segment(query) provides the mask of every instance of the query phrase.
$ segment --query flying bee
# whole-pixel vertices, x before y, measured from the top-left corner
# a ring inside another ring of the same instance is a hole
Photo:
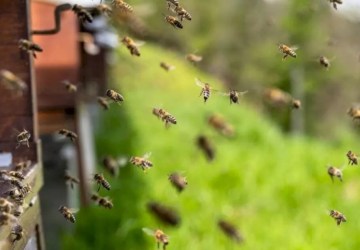
[[[164,62],[161,62],[160,65],[160,67],[167,71],[170,71],[175,69],[175,66],[168,64]]]
[[[78,138],[77,134],[75,132],[65,129],[61,129],[57,132],[61,135],[63,135],[68,138],[73,142]]]
[[[186,187],[188,183],[186,177],[182,176],[176,172],[172,173],[171,173],[168,178],[171,183],[176,189],[178,192],[182,192]]]
[[[11,213],[12,209],[13,211],[14,205],[14,204],[6,199],[1,197],[0,200],[0,212]]]
[[[29,146],[29,140],[31,136],[31,135],[26,129],[22,129],[24,130],[22,131],[16,136],[17,144],[16,148],[17,148],[21,145],[27,145],[28,148]]]
[[[106,4],[100,4],[96,6],[95,11],[100,14],[105,14],[103,15],[110,16],[112,13],[112,8]]]
[[[339,179],[342,183],[343,179],[342,180],[343,175],[342,170],[341,170],[335,167],[331,166],[328,169],[328,173],[330,177],[332,180],[333,181],[334,181],[333,178],[335,177],[339,178]]]
[[[170,124],[177,124],[177,122],[176,118],[165,110],[161,108],[153,108],[153,114],[157,116],[159,119],[160,117],[162,121],[165,122],[165,127],[169,127]]]
[[[14,74],[11,72],[7,70],[1,70],[0,73],[0,80],[2,85],[7,89],[11,91],[13,91],[18,95],[20,95],[26,91],[28,87],[27,87],[26,83]]]
[[[79,210],[75,209],[72,209],[68,208],[65,206],[60,206],[58,210],[64,217],[67,220],[73,223],[75,223],[76,219],[75,220],[75,216],[74,214]]]
[[[212,161],[214,159],[215,155],[215,150],[207,136],[201,135],[197,137],[197,144],[200,149],[204,152],[208,160],[208,161]]]
[[[235,90],[230,90],[230,91],[226,93],[222,93],[223,95],[228,96],[229,96],[230,102],[230,104],[234,103],[238,104],[239,102],[239,97],[245,95],[248,91],[239,92]]]
[[[279,49],[283,54],[283,60],[284,60],[289,56],[296,58],[297,56],[297,55],[295,51],[296,50],[299,48],[295,47],[290,47],[284,44],[279,44]]]
[[[108,110],[110,106],[109,102],[108,102],[107,98],[99,96],[97,98],[97,102],[100,103],[98,104],[102,106],[104,110]]]
[[[337,9],[337,4],[342,4],[343,3],[342,0],[329,0],[329,2],[333,4],[333,7],[336,11]]]
[[[150,212],[158,219],[162,222],[168,225],[175,226],[179,225],[181,221],[181,219],[177,211],[172,208],[168,207],[156,202],[150,202],[146,204],[149,211]]]
[[[236,226],[234,226],[228,222],[223,220],[219,220],[218,223],[219,228],[230,238],[237,242],[237,243],[241,243],[243,240],[243,238],[235,227]]]
[[[208,120],[209,125],[211,126],[221,134],[225,136],[230,137],[234,136],[234,127],[230,124],[227,122],[226,122],[224,118],[218,114],[214,114],[210,116]]]
[[[187,58],[185,59],[192,63],[194,63],[194,64],[199,62],[202,61],[203,57],[199,55],[193,54],[187,54],[185,58]]]
[[[108,97],[112,100],[117,103],[120,103],[124,101],[124,100],[123,96],[119,93],[111,89],[108,89],[106,92],[107,97]]]
[[[109,182],[104,178],[103,174],[95,174],[93,179],[97,184],[98,186],[98,190],[96,191],[99,191],[101,186],[108,190],[112,189],[111,188],[111,186]]]
[[[349,116],[353,118],[353,120],[360,119],[360,108],[359,104],[356,104],[349,108],[347,112]]]
[[[93,17],[89,11],[82,6],[77,4],[75,4],[72,8],[72,9],[82,23],[84,23],[86,21],[91,23],[93,21]]]
[[[124,1],[122,0],[113,0],[112,3],[115,7],[124,12],[133,12],[133,7]]]
[[[32,53],[33,57],[36,58],[36,52],[42,52],[43,50],[40,46],[28,40],[24,39],[20,39],[18,43],[20,49],[21,49],[29,53]]]
[[[189,12],[184,9],[184,8],[179,5],[178,6],[174,6],[176,7],[172,10],[180,17],[180,21],[182,22],[184,18],[190,21],[192,20],[192,18]]]
[[[139,56],[141,55],[140,52],[139,47],[145,44],[144,42],[135,42],[134,40],[127,36],[125,36],[121,41],[127,48],[130,52],[131,55]]]
[[[289,102],[290,104],[292,99],[291,95],[279,89],[275,88],[268,88],[264,93],[264,97],[266,101],[272,105],[277,107],[281,107],[289,105]]]
[[[97,194],[92,194],[91,196],[91,200],[92,200],[98,204],[100,206],[101,206],[105,208],[112,209],[113,207],[113,202],[112,204],[111,200],[106,197],[102,197]]]
[[[30,160],[26,160],[28,161],[22,161],[15,164],[14,169],[15,171],[19,172],[30,167],[32,163]]]
[[[357,165],[358,163],[358,159],[357,155],[353,152],[349,150],[346,155],[349,161],[348,164],[353,165]]]
[[[347,221],[345,216],[341,213],[338,211],[334,210],[330,210],[330,216],[336,220],[337,225],[340,225],[342,222],[346,222]]]
[[[170,9],[171,5],[171,4],[175,6],[175,7],[179,6],[179,1],[177,0],[166,0],[166,1],[168,5],[168,9]]]
[[[117,159],[109,155],[107,156],[105,156],[102,161],[102,164],[106,170],[108,170],[111,175],[115,177],[118,176],[119,172],[119,168],[124,166],[126,165],[128,160],[127,157],[120,157]]]
[[[205,104],[206,102],[210,97],[211,93],[211,91],[218,91],[210,87],[209,83],[204,83],[199,80],[200,79],[195,78],[195,82],[197,86],[201,87],[202,89],[199,96],[203,95],[204,101]]]
[[[319,63],[327,69],[330,67],[330,61],[327,57],[323,56],[320,56],[319,59]]]
[[[180,21],[177,20],[176,17],[174,17],[170,15],[166,15],[165,17],[165,21],[167,22],[175,28],[183,29],[183,26]]]
[[[151,156],[151,153],[146,153],[145,155],[141,157],[135,156],[131,157],[129,161],[132,164],[138,167],[141,167],[144,172],[148,169],[152,167],[153,165],[153,163],[147,159]]]
[[[66,90],[70,93],[74,93],[77,92],[77,86],[73,84],[69,81],[68,80],[65,80],[61,82],[65,85]]]
[[[79,184],[80,182],[78,178],[71,176],[67,171],[64,176],[65,182],[69,184],[70,184],[71,189],[75,188],[74,187],[74,184]]]
[[[24,236],[24,230],[22,226],[18,224],[14,226],[11,230],[12,243],[14,244],[17,241],[21,240]]]
[[[293,99],[292,102],[292,108],[296,109],[300,109],[301,107],[301,101],[297,99]]]
[[[160,244],[163,244],[163,250],[166,250],[166,247],[169,243],[169,237],[161,230],[160,229],[154,230],[147,228],[143,228],[142,230],[147,234],[151,236],[155,237],[155,239],[157,243],[157,247],[158,249],[160,248]]]

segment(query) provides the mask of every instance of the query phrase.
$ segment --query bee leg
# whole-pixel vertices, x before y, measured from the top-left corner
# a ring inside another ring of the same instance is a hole
[[[99,192],[99,191],[101,187],[101,185],[99,183],[98,186],[97,192]]]
[[[161,248],[160,247],[160,242],[157,242],[157,249]]]
[[[29,148],[29,141],[27,139],[26,143],[28,148]]]
[[[203,94],[204,90],[202,89],[200,93],[199,97]]]
[[[334,182],[334,180],[332,174],[330,177],[332,181],[333,184]]]
[[[337,6],[335,2],[333,4],[334,9],[337,10]]]
[[[283,58],[281,59],[284,60],[287,58],[288,54],[284,54]]]
[[[36,54],[33,50],[32,54],[35,59],[37,58]]]

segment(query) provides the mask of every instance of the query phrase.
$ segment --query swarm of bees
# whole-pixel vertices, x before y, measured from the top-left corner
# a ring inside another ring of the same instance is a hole
[[[35,52],[42,52],[43,50],[40,46],[28,40],[24,39],[20,39],[18,43],[20,49],[32,54],[35,59],[37,57]]]

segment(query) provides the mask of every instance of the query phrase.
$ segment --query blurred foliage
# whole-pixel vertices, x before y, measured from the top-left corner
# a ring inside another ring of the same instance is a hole
[[[106,175],[112,186],[112,191],[101,190],[101,194],[110,196],[114,202],[114,209],[108,210],[94,206],[80,210],[73,232],[64,234],[63,249],[108,249],[131,250],[156,249],[155,240],[142,232],[141,227],[161,228],[171,237],[168,250],[185,249],[237,249],[236,245],[223,235],[216,225],[219,218],[231,221],[240,231],[245,239],[241,249],[360,249],[360,241],[357,235],[359,225],[357,208],[360,201],[360,173],[356,167],[346,167],[344,171],[344,183],[332,182],[327,174],[327,163],[340,167],[347,164],[345,153],[350,149],[359,147],[359,143],[347,129],[339,131],[339,139],[326,144],[309,138],[285,136],[257,107],[250,103],[250,93],[243,98],[240,105],[229,105],[228,98],[214,93],[205,105],[199,96],[200,90],[194,83],[195,77],[208,81],[217,89],[222,89],[221,82],[203,73],[185,61],[184,57],[160,47],[148,43],[141,48],[142,54],[140,58],[131,57],[125,48],[120,48],[117,54],[117,62],[112,71],[114,88],[124,95],[125,101],[122,106],[112,105],[109,111],[102,111],[96,136],[97,154],[99,158],[105,154],[132,156],[152,152],[151,158],[155,165],[146,174],[132,165],[121,169],[120,176],[116,179]],[[155,200],[178,209],[182,217],[182,223],[177,229],[164,226],[147,212],[145,203]],[[224,138],[208,126],[207,119],[212,113],[220,113],[235,126],[235,138]],[[195,139],[200,134],[206,134],[216,146],[216,158],[210,164],[196,146]],[[174,171],[184,172],[190,185],[179,195],[168,181],[168,174]],[[152,107],[163,107],[177,118],[178,124],[168,129],[151,112]],[[349,221],[338,227],[328,213],[328,209],[336,209],[344,213]],[[165,72],[158,64],[163,60],[176,66],[175,71]],[[275,58],[281,63],[281,54]]]

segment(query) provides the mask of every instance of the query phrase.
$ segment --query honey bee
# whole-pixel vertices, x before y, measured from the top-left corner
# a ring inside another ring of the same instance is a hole
[[[25,176],[19,171],[13,171],[1,170],[0,172],[0,176],[2,176],[6,175],[10,177],[13,177],[19,180],[20,180],[20,181],[25,179]]]
[[[15,164],[14,169],[15,171],[19,172],[30,167],[32,163],[30,160],[26,160],[28,161],[22,161]]]
[[[106,4],[100,4],[98,5],[97,5],[95,9],[96,9],[97,13],[103,14],[107,16],[110,16],[112,13],[112,8]]]
[[[358,163],[358,158],[356,154],[349,150],[346,155],[349,161],[348,164],[353,165],[357,165]]]
[[[225,119],[221,116],[217,114],[214,114],[210,116],[208,120],[209,125],[211,126],[221,134],[228,137],[232,137],[234,134],[234,129],[232,125],[225,121]]]
[[[183,27],[183,26],[180,21],[177,20],[176,17],[174,17],[170,15],[166,15],[165,17],[165,21],[167,22],[175,28],[177,28],[182,29]]]
[[[345,216],[341,213],[338,211],[334,210],[330,210],[330,216],[336,220],[337,225],[340,225],[342,222],[346,222],[347,221]]]
[[[65,129],[61,129],[57,132],[61,135],[63,135],[68,138],[73,142],[78,138],[77,134],[75,132]]]
[[[297,99],[293,99],[292,102],[292,107],[295,109],[300,109],[301,107],[301,101]]]
[[[160,229],[154,230],[147,228],[143,228],[142,230],[147,234],[151,236],[155,237],[155,239],[157,243],[157,247],[158,249],[160,248],[160,244],[163,244],[163,250],[166,250],[166,246],[169,244],[169,240],[167,235],[161,230]]]
[[[342,0],[329,0],[329,2],[333,4],[333,7],[336,11],[337,9],[337,4],[342,4],[343,3]]]
[[[180,224],[181,220],[179,214],[173,209],[169,207],[167,207],[159,203],[155,202],[149,202],[147,205],[148,210],[158,219],[164,223],[172,226],[176,226]]]
[[[14,204],[6,199],[1,197],[0,200],[0,212],[11,213],[12,209],[13,211],[14,205]]]
[[[206,102],[210,97],[211,93],[211,91],[217,91],[210,87],[209,83],[204,83],[199,80],[200,79],[195,78],[195,82],[197,86],[201,87],[202,89],[199,96],[203,95],[204,101],[205,104]]]
[[[7,89],[11,91],[13,91],[18,95],[20,95],[26,91],[28,87],[27,87],[26,83],[14,74],[11,72],[7,70],[1,70],[0,73],[0,79],[3,86]]]
[[[25,129],[22,130],[24,131],[19,132],[17,136],[16,135],[17,144],[16,148],[20,147],[22,145],[27,145],[28,148],[29,146],[29,140],[31,136],[31,134]]]
[[[296,50],[299,48],[295,47],[290,47],[284,44],[279,44],[279,49],[283,54],[283,60],[284,60],[289,56],[296,58],[297,56],[297,55],[295,51]]]
[[[99,191],[101,186],[108,190],[112,189],[111,188],[111,187],[110,183],[106,180],[102,174],[95,174],[93,179],[95,179],[93,180],[97,183],[98,187],[98,190],[96,191]]]
[[[281,107],[289,105],[290,102],[291,104],[292,96],[287,93],[279,89],[275,88],[270,88],[266,90],[264,94],[265,100],[274,106]]]
[[[243,240],[243,238],[235,227],[236,226],[234,226],[228,222],[223,220],[219,220],[218,223],[219,228],[230,238],[237,242],[237,243],[241,243]]]
[[[189,12],[184,9],[184,8],[179,5],[178,5],[172,10],[180,17],[180,21],[182,22],[184,18],[190,21],[192,20],[192,18]]]
[[[117,103],[120,103],[124,101],[124,100],[123,96],[119,93],[111,89],[109,89],[106,91],[106,95],[112,100]]]
[[[202,61],[203,57],[195,54],[188,54],[188,56],[187,54],[185,58],[189,61],[189,62],[194,63],[194,64],[199,62]]]
[[[141,157],[135,156],[131,157],[129,161],[130,161],[130,163],[138,167],[141,167],[144,172],[148,169],[152,167],[153,165],[153,163],[147,159],[150,157],[151,153],[146,153],[145,155]]]
[[[327,57],[323,56],[320,56],[319,59],[319,63],[327,69],[329,69],[330,65],[331,67],[330,61]]]
[[[22,206],[19,205],[17,206],[12,210],[12,214],[16,217],[20,217],[21,215],[22,213],[23,215],[24,210]]]
[[[353,105],[350,109],[349,108],[347,112],[349,116],[353,118],[353,120],[360,119],[360,107],[357,103],[356,105]]]
[[[24,236],[24,231],[22,226],[18,224],[14,226],[11,230],[12,242],[13,244],[17,241],[21,240]]]
[[[60,206],[58,210],[59,210],[59,212],[63,215],[65,219],[73,223],[75,223],[76,219],[75,220],[75,216],[74,214],[79,210],[75,209],[72,209],[68,208],[65,206]]]
[[[0,225],[7,225],[11,224],[13,225],[18,223],[18,219],[13,215],[9,213],[3,212],[1,212],[0,215]]]
[[[36,58],[36,52],[42,52],[43,50],[40,46],[28,40],[24,39],[20,39],[18,43],[20,49],[21,49],[29,53],[32,53],[33,57]]]
[[[127,36],[125,36],[121,41],[127,48],[130,52],[131,55],[139,56],[141,55],[140,52],[139,47],[145,44],[144,42],[135,42],[134,40]]]
[[[68,182],[66,183],[70,184],[71,189],[75,188],[74,187],[74,184],[79,184],[80,182],[78,178],[71,176],[67,171],[64,176],[65,182]]]
[[[91,199],[95,202],[100,206],[104,207],[105,208],[111,209],[113,208],[113,204],[111,200],[110,200],[106,197],[102,197],[97,194],[92,194]]]
[[[230,91],[226,93],[222,93],[223,95],[228,96],[229,96],[230,102],[230,104],[234,103],[238,104],[239,102],[239,97],[245,95],[248,91],[239,92],[235,90],[230,90]]]
[[[160,63],[160,67],[167,71],[170,71],[175,69],[175,66],[167,64],[168,63],[162,62]]]
[[[175,6],[175,7],[179,6],[179,1],[177,0],[166,0],[166,1],[168,5],[168,9],[170,9],[171,5],[171,4]]]
[[[104,110],[108,110],[110,106],[109,102],[108,102],[107,98],[99,96],[98,95],[97,100],[99,104],[100,105],[102,106]]]
[[[153,108],[153,109],[152,113],[162,120],[164,123],[165,121],[165,127],[169,127],[170,124],[177,124],[177,122],[176,118],[165,110],[160,108]]]
[[[12,200],[18,205],[23,205],[24,201],[24,197],[25,198],[23,194],[17,189],[12,189],[6,192],[7,197],[8,197]]]
[[[179,174],[175,172],[173,173],[171,173],[168,178],[172,185],[176,188],[178,192],[182,192],[186,187],[188,183],[186,177],[184,177]]]
[[[72,8],[72,9],[79,19],[80,21],[84,23],[86,21],[91,23],[93,21],[93,17],[89,11],[82,6],[77,4],[75,4]]]
[[[208,161],[212,161],[214,159],[215,155],[215,150],[210,141],[206,136],[202,135],[199,135],[197,139],[197,144],[200,149],[204,152],[208,160]]]
[[[69,93],[73,93],[77,92],[77,86],[73,84],[69,81],[68,80],[64,80],[62,83],[64,84],[66,89]]]
[[[342,177],[343,175],[342,170],[339,169],[335,167],[331,166],[328,169],[328,173],[330,177],[332,180],[333,181],[334,181],[333,178],[335,177],[340,178],[338,179],[342,182],[343,181]]]
[[[103,166],[108,170],[111,175],[115,177],[118,176],[119,172],[119,168],[125,166],[127,163],[127,158],[125,157],[121,157],[117,159],[109,155],[105,157],[104,156],[102,163]]]
[[[113,0],[112,3],[115,7],[124,12],[133,12],[133,7],[124,1],[122,0]]]

